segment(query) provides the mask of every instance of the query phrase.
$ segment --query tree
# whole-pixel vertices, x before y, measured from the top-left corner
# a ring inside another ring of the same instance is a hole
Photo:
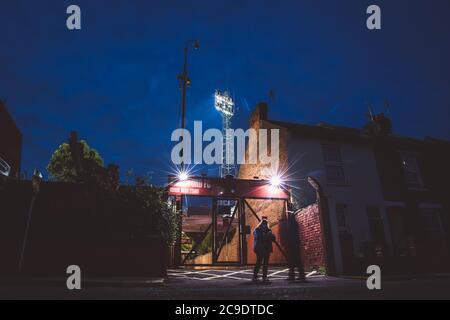
[[[62,143],[53,154],[51,159],[47,167],[51,179],[60,182],[75,182],[79,181],[81,177],[78,176],[76,170],[70,147],[68,143]],[[102,158],[96,149],[90,148],[88,144],[82,139],[80,143],[82,147],[82,162],[89,165],[84,167],[103,167],[104,163]]]
[[[119,218],[122,227],[130,226],[129,232],[133,234],[134,238],[144,238],[152,234],[162,241],[165,245],[170,246],[175,242],[178,234],[178,228],[180,216],[172,207],[169,203],[169,199],[166,188],[157,187],[152,185],[146,177],[135,176],[135,185],[121,188],[118,194],[121,200],[125,205],[125,209],[120,209],[121,214]]]

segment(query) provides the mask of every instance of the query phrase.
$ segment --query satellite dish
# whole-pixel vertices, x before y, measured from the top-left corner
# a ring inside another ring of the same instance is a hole
[[[5,160],[0,157],[0,175],[9,176],[11,168]]]

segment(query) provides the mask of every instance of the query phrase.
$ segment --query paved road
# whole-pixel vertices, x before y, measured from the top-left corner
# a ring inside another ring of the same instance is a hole
[[[219,299],[223,300],[250,299],[276,300],[285,299],[450,299],[450,278],[431,278],[392,280],[383,280],[381,291],[371,291],[366,288],[365,280],[335,278],[316,275],[311,275],[306,283],[290,283],[285,280],[287,275],[287,269],[275,269],[271,271],[271,283],[267,285],[260,283],[255,284],[251,282],[251,270],[203,270],[199,271],[187,270],[169,270],[169,276],[165,284],[156,286],[129,286],[125,285],[117,286],[84,286],[81,291],[76,292],[65,290],[65,282],[54,284],[50,286],[26,285],[0,287],[0,298],[18,299],[16,298],[39,299],[53,298],[58,299],[166,299],[170,300],[185,299]]]

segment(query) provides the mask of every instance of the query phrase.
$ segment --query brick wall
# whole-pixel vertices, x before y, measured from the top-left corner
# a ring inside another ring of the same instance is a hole
[[[299,210],[296,219],[299,225],[299,234],[302,250],[302,256],[305,267],[305,270],[313,270],[326,265],[326,255],[323,243],[323,230],[320,217],[320,212],[318,204],[313,204],[309,206]]]
[[[256,130],[261,129],[279,129],[279,172],[284,172],[288,162],[287,155],[287,131],[268,122],[268,105],[260,102],[257,106],[250,119],[250,127]],[[273,200],[247,200],[249,204],[260,218],[267,215],[270,226],[279,243],[281,242],[280,223],[285,215],[285,202]],[[258,164],[242,164],[240,168],[238,177],[242,179],[254,179],[256,176],[260,179],[270,179],[270,165],[261,164],[258,160]],[[273,245],[274,251],[271,257],[271,263],[276,264],[282,264],[286,263],[286,258],[276,245]],[[247,236],[247,243],[248,253],[247,258],[249,264],[255,263],[256,259],[253,249],[253,237],[251,234]],[[259,222],[249,208],[245,208],[246,223],[253,231]],[[255,148],[257,148],[257,144],[252,144],[247,146],[246,153],[246,157],[248,160],[248,154]],[[271,142],[269,138],[268,145],[268,151],[271,147]],[[267,135],[270,137],[270,130]]]

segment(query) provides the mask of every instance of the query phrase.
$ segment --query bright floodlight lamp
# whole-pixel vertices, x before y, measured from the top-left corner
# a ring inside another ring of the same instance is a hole
[[[269,181],[271,185],[271,186],[276,187],[277,187],[277,188],[281,186],[282,182],[282,180],[280,176],[279,175],[275,175],[271,177]]]
[[[180,172],[178,175],[179,182],[180,181],[185,181],[189,179],[189,177],[187,173],[185,172]]]
[[[232,99],[228,93],[226,92],[223,93],[217,90],[216,89],[215,96],[215,108],[221,113],[231,118],[234,114],[234,103]]]
[[[221,178],[225,178],[229,176],[235,177],[236,173],[235,167],[233,163],[229,163],[228,159],[232,159],[234,156],[233,140],[233,136],[230,132],[231,126],[231,120],[234,114],[234,104],[233,100],[228,92],[221,92],[217,89],[215,92],[215,100],[214,104],[217,111],[221,114],[222,118],[223,149],[222,154],[222,163],[220,167],[220,174]]]

